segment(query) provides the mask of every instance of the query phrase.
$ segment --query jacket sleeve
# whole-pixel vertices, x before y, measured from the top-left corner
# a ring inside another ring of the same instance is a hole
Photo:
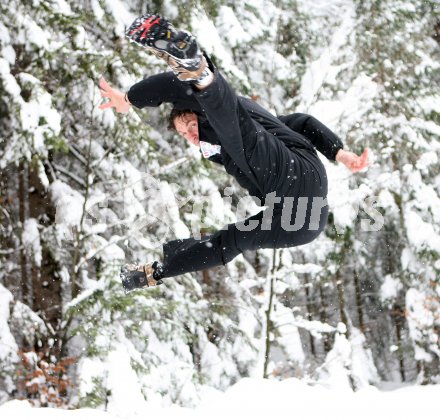
[[[188,85],[178,80],[176,76],[171,72],[166,72],[148,77],[132,86],[127,93],[127,97],[131,104],[138,108],[151,107],[157,107],[163,103],[172,103],[176,108],[183,109],[190,109],[197,112],[200,107],[193,95],[191,89],[188,89]]]
[[[221,155],[222,154],[216,154],[206,158],[212,162],[222,165],[223,165],[223,159]]]
[[[288,115],[278,117],[284,124],[288,126],[291,130],[301,134],[309,140],[317,150],[323,154],[328,160],[335,161],[336,153],[341,149],[343,149],[343,144],[339,137],[335,134],[327,127],[315,118],[309,115],[300,113],[295,113]]]

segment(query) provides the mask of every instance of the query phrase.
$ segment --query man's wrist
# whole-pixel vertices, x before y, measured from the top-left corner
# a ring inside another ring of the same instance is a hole
[[[335,156],[335,160],[338,161],[340,160],[344,152],[344,151],[342,148],[338,150]]]

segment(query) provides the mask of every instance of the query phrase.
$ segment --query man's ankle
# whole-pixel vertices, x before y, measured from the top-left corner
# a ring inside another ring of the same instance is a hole
[[[208,68],[206,68],[204,72],[203,76],[194,83],[195,87],[199,90],[203,90],[209,86],[214,81],[215,77],[214,73]]]

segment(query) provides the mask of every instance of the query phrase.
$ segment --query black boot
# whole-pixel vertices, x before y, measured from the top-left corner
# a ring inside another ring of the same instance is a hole
[[[154,262],[143,265],[127,264],[121,267],[120,277],[125,291],[127,293],[133,290],[145,288],[159,285],[164,283],[161,279],[161,264],[156,261]]]
[[[166,19],[158,15],[146,14],[137,18],[128,29],[126,33],[127,38],[150,51],[157,56],[165,61],[180,80],[185,81],[191,81],[197,84],[204,84],[206,80],[213,78],[205,57],[199,48],[195,39],[189,32],[178,30]]]

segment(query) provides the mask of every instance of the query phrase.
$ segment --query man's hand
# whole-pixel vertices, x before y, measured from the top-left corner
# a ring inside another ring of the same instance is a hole
[[[356,155],[355,153],[343,150],[343,149],[339,150],[336,156],[336,160],[341,163],[345,165],[353,174],[365,168],[369,165],[368,156],[368,150],[369,149],[365,148],[361,156]]]
[[[115,108],[116,112],[122,113],[126,113],[130,110],[131,105],[126,98],[124,93],[118,90],[112,88],[104,78],[105,77],[101,77],[99,83],[101,95],[104,98],[108,98],[109,101],[100,105],[99,109]]]

